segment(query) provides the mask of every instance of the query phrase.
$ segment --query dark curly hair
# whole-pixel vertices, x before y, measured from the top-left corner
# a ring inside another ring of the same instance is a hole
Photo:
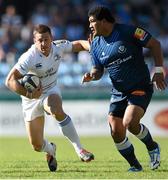
[[[115,22],[115,18],[113,17],[111,12],[109,8],[105,6],[101,5],[98,5],[93,7],[89,10],[88,15],[88,17],[93,16],[98,20],[106,19],[107,21],[113,23]]]

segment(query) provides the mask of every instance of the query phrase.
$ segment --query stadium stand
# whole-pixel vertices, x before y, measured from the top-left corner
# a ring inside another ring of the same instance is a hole
[[[87,10],[94,4],[104,4],[110,6],[116,19],[120,22],[140,25],[151,32],[161,43],[165,60],[165,68],[167,75],[167,82],[168,80],[168,10],[168,1],[166,0],[157,1],[153,0],[116,0],[112,1],[106,0],[96,0],[92,1],[88,0],[49,0],[51,1],[43,0],[38,0],[32,1],[32,0],[25,2],[27,7],[25,10],[25,4],[20,3],[16,0],[1,0],[0,3],[0,44],[0,84],[1,96],[4,90],[6,91],[4,84],[5,77],[18,58],[32,43],[31,33],[34,24],[42,23],[50,26],[55,39],[66,39],[70,40],[81,39],[87,39],[89,33],[88,28]],[[79,89],[81,85],[80,83],[82,75],[88,70],[89,70],[91,65],[89,53],[87,52],[81,52],[78,54],[66,54],[59,70],[59,85],[66,91],[67,87],[70,89]],[[82,88],[87,88],[91,87],[103,92],[103,88],[110,87],[109,77],[105,74],[101,81],[94,83],[89,83]],[[150,55],[146,49],[143,50],[150,70],[152,73],[153,66]],[[164,92],[163,95],[168,96],[168,92]],[[160,96],[161,94],[156,93]]]

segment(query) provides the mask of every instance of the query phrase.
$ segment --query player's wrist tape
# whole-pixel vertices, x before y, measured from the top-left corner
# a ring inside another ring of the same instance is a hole
[[[32,92],[27,91],[26,93],[26,97],[32,99]]]
[[[163,67],[161,66],[156,66],[155,69],[155,73],[163,73],[164,71]]]

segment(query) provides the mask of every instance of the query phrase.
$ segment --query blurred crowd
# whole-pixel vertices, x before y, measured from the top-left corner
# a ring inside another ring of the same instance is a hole
[[[18,3],[10,3],[15,1],[10,1],[6,4],[7,0],[0,0],[0,87],[4,87],[4,79],[11,68],[17,61],[20,55],[28,49],[33,42],[32,35],[32,29],[35,24],[45,24],[51,27],[54,39],[69,39],[67,40],[87,39],[89,33],[87,12],[89,8],[95,4],[103,4],[109,6],[111,9],[113,14],[118,22],[138,25],[146,29],[161,42],[165,60],[165,65],[168,69],[168,10],[168,0],[93,0],[41,0],[27,1],[33,4],[29,4],[29,8],[25,6],[19,6]],[[66,54],[59,70],[59,82],[61,86],[79,86],[82,74],[90,69],[91,64],[90,60],[90,56],[88,52],[81,52],[78,54]],[[109,80],[106,73],[102,80],[97,83],[92,83],[92,85],[97,85],[106,86],[110,84]],[[150,54],[145,49],[144,52],[146,58],[150,59]],[[149,60],[149,67],[152,71],[152,64]],[[24,1],[20,0],[23,4]]]

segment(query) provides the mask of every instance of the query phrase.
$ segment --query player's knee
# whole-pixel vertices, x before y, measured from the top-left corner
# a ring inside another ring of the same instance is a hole
[[[131,126],[134,124],[134,120],[133,117],[128,117],[124,119],[122,123],[124,127],[124,128],[128,129],[132,127]]]
[[[139,124],[130,124],[128,128],[128,129],[131,133],[135,135],[139,134],[140,130],[141,129]]]

